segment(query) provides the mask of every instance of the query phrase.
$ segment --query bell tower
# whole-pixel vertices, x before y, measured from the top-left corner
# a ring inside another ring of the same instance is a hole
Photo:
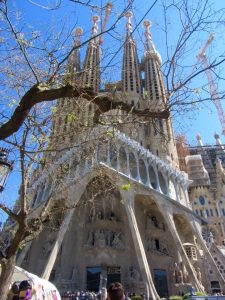
[[[86,53],[83,69],[82,74],[82,86],[89,86],[93,88],[94,92],[98,93],[100,88],[100,57],[101,59],[99,41],[96,37],[96,36],[98,32],[98,26],[97,24],[100,18],[96,15],[92,17],[93,24],[92,31],[92,38],[89,43],[88,46]]]
[[[146,101],[145,104],[148,109],[153,112],[160,112],[166,109],[166,94],[161,67],[161,57],[159,53],[156,49],[152,39],[150,31],[151,23],[148,19],[143,22],[143,26],[145,29],[144,35],[145,35],[144,51],[144,55],[142,61],[142,69],[144,72],[143,97]],[[176,147],[172,128],[171,119],[159,119],[154,119],[151,125],[146,125],[145,130],[144,137],[146,141],[147,147],[151,151],[158,156],[162,158],[173,165],[178,166],[178,160]]]
[[[139,63],[137,53],[137,47],[132,35],[132,27],[131,22],[132,14],[129,10],[125,15],[126,20],[127,18],[126,29],[126,40],[124,46],[123,60],[122,71],[122,91],[131,95],[136,96],[141,94],[141,85],[140,76]]]

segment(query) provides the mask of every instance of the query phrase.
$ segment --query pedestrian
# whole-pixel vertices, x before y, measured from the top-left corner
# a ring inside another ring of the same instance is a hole
[[[21,282],[19,286],[19,300],[30,300],[31,298],[31,290],[32,288],[30,283],[26,280],[25,280]]]
[[[15,282],[14,282],[11,287],[10,292],[7,299],[10,300],[18,300],[19,298],[18,293],[19,295],[19,287],[17,283]]]
[[[124,289],[121,283],[117,282],[110,284],[107,290],[108,293],[106,294],[108,295],[107,298],[109,300],[123,300],[125,299],[124,290]]]

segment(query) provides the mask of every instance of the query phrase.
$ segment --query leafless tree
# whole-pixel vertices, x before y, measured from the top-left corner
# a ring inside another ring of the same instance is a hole
[[[207,90],[206,81],[197,84],[197,79],[204,74],[205,70],[195,59],[200,46],[199,38],[204,32],[207,39],[207,33],[218,31],[224,24],[224,10],[214,11],[209,0],[195,2],[172,0],[163,1],[160,5],[164,22],[158,25],[165,40],[166,59],[162,66],[166,84],[168,101],[163,111],[157,112],[152,112],[148,110],[139,110],[128,104],[122,98],[118,98],[114,93],[97,94],[89,87],[84,87],[65,80],[66,64],[69,56],[74,50],[83,48],[92,39],[87,37],[81,45],[70,47],[73,28],[68,29],[64,27],[56,34],[47,29],[44,35],[34,28],[29,30],[21,25],[21,17],[19,13],[12,10],[7,1],[3,0],[0,4],[0,10],[3,21],[0,44],[2,50],[0,83],[1,87],[0,139],[5,141],[15,152],[20,164],[22,182],[20,196],[18,204],[19,210],[15,211],[1,203],[0,208],[17,224],[10,243],[1,257],[2,272],[0,279],[0,289],[1,299],[5,300],[13,270],[17,251],[19,247],[39,233],[45,220],[49,217],[45,209],[37,220],[29,219],[30,200],[27,193],[27,185],[29,181],[30,171],[34,165],[41,164],[41,159],[44,151],[53,151],[57,149],[46,149],[50,129],[52,108],[55,104],[54,100],[67,98],[71,98],[78,102],[81,98],[95,104],[96,108],[93,118],[93,125],[102,123],[101,115],[114,109],[119,109],[136,116],[151,120],[157,118],[169,118],[171,110],[179,113],[195,103],[211,99],[201,91]],[[100,32],[99,36],[108,34],[116,35],[119,22],[127,10],[135,7],[134,1],[129,1],[128,5],[124,6],[111,24],[104,32]],[[224,52],[210,59],[209,68],[214,72],[216,80],[224,80],[220,72],[224,62]],[[41,1],[26,0],[36,7],[49,11],[61,9],[61,4],[67,1],[52,1],[52,6],[43,6]],[[87,6],[92,9],[99,9],[99,1],[83,1],[67,0],[75,5]],[[106,60],[106,67],[113,66],[113,60],[119,53],[124,44],[120,44],[110,59]],[[179,33],[175,42],[171,37],[171,25],[179,27]],[[147,11],[151,11],[160,1],[152,1]],[[133,30],[137,30],[141,23],[143,14]],[[175,14],[176,24],[171,22]],[[223,99],[223,91],[219,96]],[[50,202],[46,201],[46,208]]]

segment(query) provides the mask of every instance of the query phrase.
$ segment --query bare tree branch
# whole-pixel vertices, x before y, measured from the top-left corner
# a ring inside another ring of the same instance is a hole
[[[169,117],[169,113],[166,109],[161,112],[153,112],[149,110],[145,110],[143,111],[135,109],[133,106],[126,103],[115,98],[108,95],[99,96],[93,92],[92,88],[76,88],[69,84],[59,88],[50,88],[44,85],[36,85],[31,88],[22,98],[18,106],[15,110],[11,118],[4,124],[0,128],[0,141],[8,137],[17,131],[22,125],[24,121],[28,115],[33,106],[39,103],[46,101],[50,101],[62,98],[71,97],[76,98],[81,97],[97,105],[97,109],[94,116],[94,121],[96,124],[99,122],[99,118],[101,114],[114,109],[121,109],[127,112],[131,112],[136,115],[151,118],[161,118],[166,119]]]

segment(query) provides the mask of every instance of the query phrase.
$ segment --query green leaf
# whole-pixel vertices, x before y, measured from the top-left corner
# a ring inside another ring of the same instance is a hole
[[[40,164],[44,164],[43,165],[45,164],[45,159],[44,158],[40,158],[39,160]]]
[[[114,138],[115,137],[114,132],[115,131],[107,131],[106,134],[108,137]]]
[[[69,124],[73,122],[72,121],[74,120],[74,115],[72,113],[68,113],[66,117],[66,119]]]
[[[13,107],[16,103],[16,99],[12,99],[12,100],[9,104],[8,102],[8,107]]]
[[[148,91],[144,91],[143,96],[144,99],[147,99],[149,94]]]
[[[52,113],[55,113],[57,111],[57,107],[53,106],[55,107],[51,107]]]
[[[123,190],[127,191],[131,188],[131,184],[124,184],[126,185],[122,185],[121,188]]]

